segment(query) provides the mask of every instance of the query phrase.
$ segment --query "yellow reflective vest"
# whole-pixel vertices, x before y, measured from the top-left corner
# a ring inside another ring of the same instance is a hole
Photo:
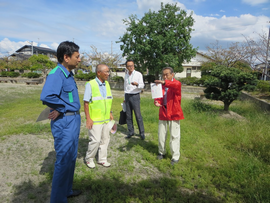
[[[110,120],[110,112],[112,104],[112,96],[110,86],[108,82],[106,81],[105,80],[106,94],[107,94],[105,98],[103,98],[100,92],[98,82],[94,79],[89,81],[91,87],[92,93],[92,101],[93,102],[89,103],[89,110],[90,118],[93,120],[94,124],[99,124],[108,123]]]

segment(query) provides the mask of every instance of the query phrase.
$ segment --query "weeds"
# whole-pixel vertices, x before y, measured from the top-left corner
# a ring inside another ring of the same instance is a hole
[[[166,142],[167,154],[163,160],[156,160],[158,142],[157,138],[158,120],[158,108],[153,105],[153,101],[150,97],[144,95],[141,99],[141,107],[146,133],[146,140],[142,141],[137,136],[125,141],[126,125],[118,127],[118,132],[111,137],[109,153],[109,158],[112,162],[112,166],[106,169],[99,166],[92,170],[86,167],[83,161],[88,142],[87,132],[82,126],[79,144],[78,157],[74,179],[74,188],[83,189],[84,202],[267,202],[270,198],[269,186],[270,181],[269,170],[270,132],[269,114],[258,110],[252,103],[236,101],[229,109],[241,115],[246,120],[230,119],[221,117],[222,106],[206,104],[196,100],[182,100],[182,108],[184,112],[185,119],[181,121],[181,153],[180,162],[174,166],[170,165],[171,156],[169,144]],[[19,103],[17,98],[13,98],[8,104],[6,98],[0,107],[1,123],[0,133],[1,142],[5,142],[9,135],[16,135],[27,136],[31,134],[36,134],[36,139],[43,139],[51,133],[49,124],[34,123],[35,119],[44,108],[38,100],[39,91],[34,91]],[[48,195],[53,173],[53,165],[55,154],[47,150],[48,158],[42,157],[43,162],[41,171],[32,170],[28,175],[45,177],[38,183],[24,182],[17,186],[11,185],[6,173],[2,173],[2,178],[8,180],[6,185],[13,188],[15,197],[20,199],[22,189],[27,195],[28,200],[40,201],[41,197]],[[25,143],[21,143],[14,139],[13,145],[19,146],[19,150],[27,149],[29,153],[24,153],[24,157],[32,154],[42,154],[35,147]],[[113,105],[114,118],[117,122],[123,98],[114,96]],[[14,149],[10,147],[9,151],[1,148],[1,157],[7,157],[7,153],[12,154]],[[23,163],[32,166],[38,158],[34,158],[32,163]],[[137,125],[134,117],[135,131],[138,135]],[[77,202],[76,197],[69,202]]]

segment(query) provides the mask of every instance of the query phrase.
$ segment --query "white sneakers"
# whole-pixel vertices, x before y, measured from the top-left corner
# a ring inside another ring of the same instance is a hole
[[[86,165],[91,169],[94,169],[95,168],[95,164],[93,160],[89,160],[91,161],[86,161]],[[111,165],[109,162],[105,161],[103,162],[99,162],[98,164],[103,166],[106,167],[110,167]]]
[[[86,163],[88,167],[92,169],[95,168],[95,164],[93,160],[88,161],[90,162],[87,161]]]
[[[106,167],[110,167],[112,165],[108,162],[107,161],[103,162],[99,162],[98,164],[103,166]]]

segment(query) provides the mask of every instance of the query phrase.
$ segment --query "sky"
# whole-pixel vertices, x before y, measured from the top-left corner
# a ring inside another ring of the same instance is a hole
[[[29,45],[33,42],[35,46],[47,47],[56,50],[59,44],[63,41],[73,41],[80,46],[80,53],[90,53],[92,44],[101,52],[116,53],[121,53],[120,47],[121,43],[116,43],[126,30],[126,26],[122,21],[135,13],[139,19],[151,9],[151,11],[158,11],[161,6],[161,2],[175,4],[192,15],[195,21],[192,34],[191,43],[195,49],[198,47],[198,51],[204,52],[206,47],[217,41],[224,47],[228,46],[234,42],[242,42],[245,40],[244,36],[252,38],[256,40],[258,33],[267,33],[270,26],[270,0],[162,0],[82,0],[78,1],[64,0],[0,0],[0,57],[7,56],[13,53],[24,45]]]

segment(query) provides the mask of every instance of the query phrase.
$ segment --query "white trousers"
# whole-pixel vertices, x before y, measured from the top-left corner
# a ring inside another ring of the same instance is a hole
[[[92,161],[95,157],[98,152],[97,161],[98,162],[103,162],[107,161],[107,151],[110,139],[109,129],[107,123],[103,123],[105,124],[95,125],[93,125],[91,130],[88,131],[89,137],[89,141],[90,139],[88,146],[88,151],[87,149],[85,160],[88,161]]]
[[[159,143],[158,148],[159,154],[164,155],[166,154],[166,148],[167,130],[167,126],[169,127],[170,135],[170,148],[172,156],[172,159],[177,160],[179,160],[180,156],[180,120],[166,121],[168,120],[159,120],[158,137]]]

